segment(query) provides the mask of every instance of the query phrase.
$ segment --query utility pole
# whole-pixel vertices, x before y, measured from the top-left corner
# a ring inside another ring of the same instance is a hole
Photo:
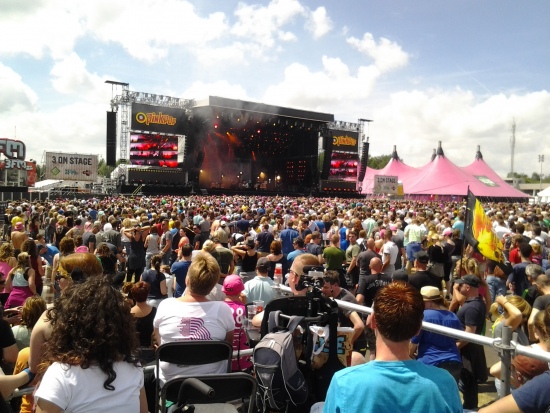
[[[538,156],[540,165],[540,171],[539,180],[540,182],[539,187],[539,191],[542,191],[542,180],[543,176],[542,173],[542,168],[544,161],[544,154]]]
[[[513,119],[512,128],[512,134],[510,139],[511,151],[511,176],[514,180],[514,165],[515,145],[515,136],[516,126],[515,119]]]

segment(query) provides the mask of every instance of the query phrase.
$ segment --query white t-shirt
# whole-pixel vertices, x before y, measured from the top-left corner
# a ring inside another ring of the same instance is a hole
[[[60,407],[64,412],[77,413],[81,412],[92,413],[117,413],[138,412],[140,408],[140,391],[144,384],[144,379],[142,368],[126,362],[120,362],[114,363],[114,369],[116,373],[116,379],[111,383],[115,390],[106,390],[103,386],[107,376],[99,367],[95,366],[85,369],[78,366],[72,366],[55,362],[48,368],[35,395],[35,399],[44,399]]]
[[[167,298],[160,303],[154,321],[154,327],[159,329],[161,344],[178,341],[199,340],[224,340],[228,332],[232,332],[235,327],[234,321],[230,307],[222,301],[212,301],[197,303],[183,302],[175,298]],[[214,374],[226,372],[227,364],[223,361],[209,364],[194,366],[182,366],[164,362],[160,362],[160,377],[162,382],[181,375]]]

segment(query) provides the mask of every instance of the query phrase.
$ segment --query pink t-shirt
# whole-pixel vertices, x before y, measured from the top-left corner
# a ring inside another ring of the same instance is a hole
[[[246,316],[246,312],[245,305],[239,302],[231,301],[224,301],[231,309],[235,324],[233,347],[234,351],[248,349],[246,334],[243,327],[243,321]],[[250,356],[244,356],[239,359],[241,360],[234,359],[232,362],[232,371],[242,371],[252,366],[252,362],[250,360]]]

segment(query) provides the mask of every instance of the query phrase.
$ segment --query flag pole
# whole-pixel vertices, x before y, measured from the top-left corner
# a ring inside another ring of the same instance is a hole
[[[461,277],[461,272],[463,267],[464,253],[465,248],[467,240],[466,233],[469,224],[469,215],[468,211],[469,199],[470,190],[468,185],[467,189],[466,208],[466,212],[464,220],[464,224],[463,239],[461,255],[459,276]]]

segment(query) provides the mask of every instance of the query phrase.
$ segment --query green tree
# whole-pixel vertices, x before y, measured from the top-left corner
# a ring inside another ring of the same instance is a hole
[[[391,153],[388,155],[384,155],[372,157],[369,157],[368,161],[367,166],[376,169],[381,169],[387,165],[392,157]]]
[[[102,177],[109,178],[111,173],[114,169],[114,167],[108,166],[107,166],[105,161],[102,157],[99,161],[98,166],[98,175]]]

